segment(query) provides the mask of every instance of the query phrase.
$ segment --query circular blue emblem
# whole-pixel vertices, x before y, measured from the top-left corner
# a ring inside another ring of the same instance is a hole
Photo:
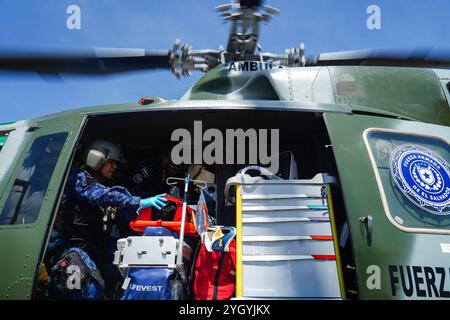
[[[143,174],[138,173],[134,175],[133,178],[133,182],[137,184],[141,184],[143,182],[144,178],[142,175]]]
[[[412,201],[417,206],[433,214],[440,215],[450,215],[450,173],[449,164],[431,151],[422,147],[411,145],[401,145],[395,149],[391,155],[390,164],[391,173],[397,185],[404,195]]]

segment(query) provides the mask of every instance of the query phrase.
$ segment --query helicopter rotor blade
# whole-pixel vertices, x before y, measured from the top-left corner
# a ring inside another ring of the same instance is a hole
[[[450,68],[450,52],[438,51],[433,52],[431,48],[417,48],[414,50],[370,50],[372,49],[341,52],[323,53],[318,56],[307,59],[305,66],[335,66],[339,65],[358,66],[386,66],[409,67],[449,68]]]
[[[37,54],[0,54],[0,70],[7,71],[17,71],[36,72],[44,74],[52,74],[65,73],[76,74],[101,75],[132,71],[155,69],[170,69],[170,51],[150,52],[143,49],[96,48],[93,52],[84,51],[54,50],[50,53]]]

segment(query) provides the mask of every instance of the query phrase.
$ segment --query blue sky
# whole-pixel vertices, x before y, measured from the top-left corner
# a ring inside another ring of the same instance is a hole
[[[122,47],[156,49],[169,49],[177,37],[195,49],[217,48],[222,44],[226,46],[229,24],[223,24],[213,7],[229,2],[225,0],[177,0],[173,1],[139,0],[0,0],[0,49],[24,50],[28,47],[54,46],[87,48],[96,47]],[[419,46],[448,47],[450,42],[450,0],[426,0],[269,0],[265,2],[282,10],[267,26],[263,24],[260,42],[264,51],[283,53],[284,49],[296,46],[302,41],[306,44],[307,54],[367,48],[413,48]],[[152,71],[102,77],[88,77],[63,75],[59,81],[30,73],[0,72],[0,122],[4,122],[30,118],[77,107],[139,101],[139,97],[156,95],[168,99],[179,99],[202,74],[196,73],[189,78],[175,79],[169,71]],[[67,15],[66,10],[69,5],[78,5],[81,10],[81,30],[69,30],[66,26]],[[369,15],[366,11],[369,5],[378,5],[381,10],[381,30],[368,30],[366,23]]]

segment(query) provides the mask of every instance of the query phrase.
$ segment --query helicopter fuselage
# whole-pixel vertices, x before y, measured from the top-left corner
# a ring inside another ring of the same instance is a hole
[[[35,293],[39,272],[69,170],[76,164],[78,148],[94,138],[105,136],[120,140],[136,158],[140,150],[156,152],[166,146],[174,129],[183,128],[195,134],[195,121],[202,120],[204,130],[280,128],[280,145],[287,150],[292,150],[298,162],[300,184],[310,180],[317,174],[327,174],[334,177],[325,196],[329,208],[335,208],[330,223],[331,240],[328,245],[336,257],[334,263],[336,298],[387,299],[422,298],[446,298],[450,296],[444,280],[447,276],[449,247],[448,195],[438,199],[439,205],[417,200],[413,188],[421,186],[408,178],[397,177],[397,165],[413,165],[402,161],[401,155],[428,149],[430,160],[422,160],[431,165],[437,163],[446,169],[450,160],[450,115],[448,85],[449,72],[445,70],[383,67],[289,67],[266,69],[269,65],[256,62],[234,62],[235,70],[231,63],[214,68],[202,78],[178,101],[167,101],[153,96],[149,105],[127,104],[79,109],[0,126],[0,135],[5,138],[0,154],[0,223],[0,251],[9,258],[0,269],[0,298],[32,298]],[[263,291],[253,283],[245,282],[249,245],[245,239],[252,222],[238,222],[246,207],[219,205],[222,222],[236,226],[244,236],[241,244],[243,251],[239,294],[243,297],[280,297]],[[218,163],[216,170],[218,191],[223,191],[223,184],[237,168]],[[35,145],[41,141],[48,141],[46,152],[52,156],[47,162],[35,163]],[[423,176],[413,176],[425,183],[429,174],[441,175],[441,186],[448,187],[445,172],[418,167]],[[274,265],[271,261],[259,265],[258,273],[269,276]],[[33,183],[33,170],[41,170],[47,185]],[[288,288],[304,299],[307,294],[298,283]],[[264,227],[279,228],[283,223],[278,221]],[[272,248],[271,241],[262,243],[265,249]],[[414,281],[414,291],[404,281]],[[36,188],[32,199],[28,188]],[[268,193],[262,200],[276,197]],[[317,291],[315,298],[324,298]],[[150,118],[153,125],[147,126]]]

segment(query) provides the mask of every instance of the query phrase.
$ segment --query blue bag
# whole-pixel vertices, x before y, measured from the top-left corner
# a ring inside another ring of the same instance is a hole
[[[98,269],[87,253],[80,248],[72,247],[65,252],[60,260],[52,268],[50,273],[52,278],[51,289],[52,295],[57,299],[86,300],[103,299],[103,291],[105,286],[104,281]]]
[[[128,286],[120,300],[172,300],[172,290],[171,281],[175,276],[175,271],[167,268],[150,268],[131,268],[128,274],[129,282]]]

